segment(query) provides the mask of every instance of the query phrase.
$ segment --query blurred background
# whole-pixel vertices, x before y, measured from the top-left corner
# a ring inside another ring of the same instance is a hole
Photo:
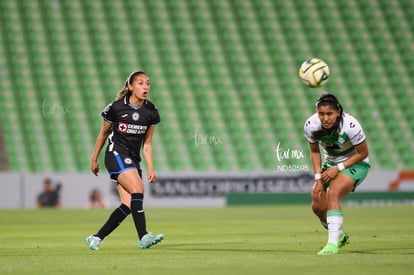
[[[225,173],[274,173],[278,166],[298,168],[299,172],[311,172],[307,143],[303,135],[303,123],[315,110],[314,103],[323,91],[335,93],[346,111],[356,116],[363,126],[368,139],[372,170],[397,172],[414,170],[414,20],[414,0],[340,0],[334,1],[306,0],[121,0],[117,1],[101,0],[0,0],[0,103],[1,115],[0,148],[1,170],[4,174],[17,176],[21,184],[28,184],[21,176],[89,173],[89,160],[101,123],[100,113],[115,97],[131,71],[142,70],[150,75],[152,83],[150,98],[158,107],[162,121],[157,127],[153,142],[154,164],[158,173],[206,174]],[[311,57],[321,58],[330,65],[331,76],[324,88],[312,89],[303,86],[298,77],[298,69],[302,62]],[[277,148],[290,152],[285,159],[278,158]],[[303,152],[303,157],[290,153]],[[41,180],[34,183],[41,188]]]

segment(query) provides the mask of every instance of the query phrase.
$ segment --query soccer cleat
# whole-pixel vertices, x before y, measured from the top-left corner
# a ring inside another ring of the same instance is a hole
[[[91,235],[85,239],[85,242],[91,250],[98,250],[100,245],[103,241],[98,237]]]
[[[151,233],[147,233],[149,234],[144,235],[139,242],[139,245],[141,249],[143,249],[150,248],[151,246],[156,244],[160,242],[164,239],[164,235],[163,234],[153,235]]]
[[[350,239],[348,235],[347,234],[343,232],[340,236],[338,240],[338,248],[340,248],[350,243]]]
[[[322,250],[317,253],[317,255],[324,255],[339,254],[339,248],[335,245],[331,243],[327,243],[327,244]]]

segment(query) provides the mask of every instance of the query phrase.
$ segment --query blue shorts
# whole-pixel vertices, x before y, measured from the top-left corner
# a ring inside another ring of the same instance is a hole
[[[139,164],[126,154],[122,153],[123,152],[119,153],[116,151],[108,152],[108,150],[105,154],[105,165],[110,175],[111,180],[115,182],[117,182],[118,177],[123,171],[131,169],[135,169],[137,170],[140,177],[142,178],[142,171],[139,165]]]

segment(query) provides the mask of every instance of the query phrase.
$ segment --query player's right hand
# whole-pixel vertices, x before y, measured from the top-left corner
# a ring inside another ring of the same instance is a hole
[[[99,165],[97,161],[91,161],[91,169],[92,173],[96,176],[98,176],[99,169]]]

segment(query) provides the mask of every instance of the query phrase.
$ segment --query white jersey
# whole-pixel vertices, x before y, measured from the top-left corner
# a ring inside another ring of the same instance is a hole
[[[321,122],[317,113],[316,113],[307,119],[304,126],[304,134],[309,143],[317,143],[318,141],[323,150],[325,159],[335,162],[342,162],[349,158],[356,153],[355,146],[362,143],[366,138],[360,123],[351,115],[344,112],[342,117],[343,119],[339,131],[323,137],[319,140],[313,140],[312,133],[322,128]],[[368,157],[362,161],[369,163]]]

